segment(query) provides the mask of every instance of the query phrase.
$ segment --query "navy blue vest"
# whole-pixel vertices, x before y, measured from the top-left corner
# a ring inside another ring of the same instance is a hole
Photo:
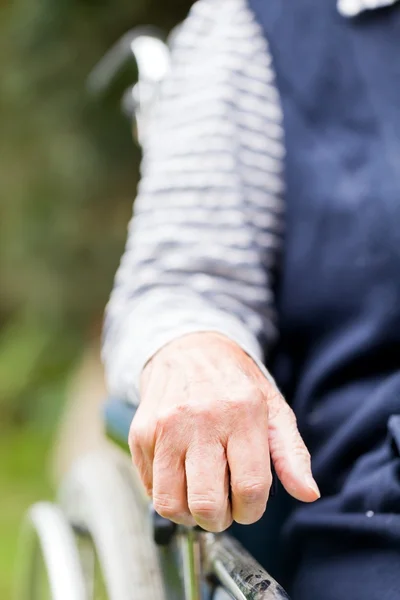
[[[272,367],[278,383],[297,414],[300,428],[312,454],[314,472],[324,497],[317,504],[297,507],[287,528],[290,545],[326,535],[374,535],[380,540],[395,540],[400,545],[400,516],[389,529],[385,515],[400,512],[400,416],[400,355],[400,3],[350,20],[338,15],[335,0],[249,0],[249,4],[264,29],[272,53],[283,106],[286,141],[287,231],[281,273],[277,288],[281,338]],[[377,518],[365,518],[366,513]]]

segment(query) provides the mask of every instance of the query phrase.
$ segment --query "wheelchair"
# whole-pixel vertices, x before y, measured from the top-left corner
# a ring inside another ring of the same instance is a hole
[[[107,435],[114,444],[79,459],[61,485],[56,503],[37,503],[28,512],[22,529],[21,546],[24,551],[24,563],[20,568],[17,600],[207,600],[281,600],[290,598],[283,589],[232,536],[226,533],[213,534],[196,527],[179,526],[160,516],[153,510],[126,451],[129,427],[135,411],[134,405],[111,399],[105,406],[105,423]]]
[[[213,534],[196,527],[179,526],[160,516],[153,510],[129,457],[127,442],[130,424],[135,412],[135,406],[113,398],[106,403],[104,413],[105,430],[111,444],[77,460],[61,485],[55,503],[39,502],[28,510],[21,532],[21,557],[15,600],[282,600],[289,598],[284,590],[233,537],[226,533]],[[140,29],[127,33],[104,57],[90,75],[88,82],[89,90],[97,94],[104,93],[122,72],[134,63],[139,81],[127,88],[123,96],[122,107],[133,123],[135,136],[140,144],[145,135],[148,112],[157,95],[157,88],[169,67],[171,45],[177,29],[166,42],[156,30]]]

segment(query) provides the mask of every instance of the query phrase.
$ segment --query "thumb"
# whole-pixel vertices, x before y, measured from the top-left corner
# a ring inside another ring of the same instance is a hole
[[[298,500],[305,502],[312,502],[320,498],[320,492],[312,474],[310,455],[306,446],[298,430],[295,415],[280,393],[276,391],[268,400],[268,433],[270,453],[277,475],[288,493]]]

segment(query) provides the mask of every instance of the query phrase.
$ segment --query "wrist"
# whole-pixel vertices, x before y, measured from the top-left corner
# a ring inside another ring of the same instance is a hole
[[[247,363],[254,365],[254,360],[242,349],[240,345],[222,333],[215,331],[202,331],[198,332],[192,332],[181,336],[169,342],[157,351],[146,363],[141,373],[140,382],[141,396],[151,377],[154,370],[160,368],[169,369],[175,366],[183,368],[182,362],[187,360],[192,353],[205,352],[212,358],[213,356],[217,360],[222,356],[229,357],[235,361]]]

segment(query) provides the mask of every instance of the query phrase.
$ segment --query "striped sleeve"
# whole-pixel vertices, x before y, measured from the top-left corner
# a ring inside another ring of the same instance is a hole
[[[129,399],[135,399],[142,368],[149,358],[169,341],[191,332],[214,331],[224,334],[240,345],[263,368],[263,349],[273,343],[277,334],[272,281],[282,241],[283,213],[282,187],[283,139],[281,110],[266,40],[244,0],[197,0],[175,41],[170,72],[163,82],[144,142],[141,180],[135,205],[135,213],[128,230],[128,239],[106,311],[103,351],[109,393]]]

